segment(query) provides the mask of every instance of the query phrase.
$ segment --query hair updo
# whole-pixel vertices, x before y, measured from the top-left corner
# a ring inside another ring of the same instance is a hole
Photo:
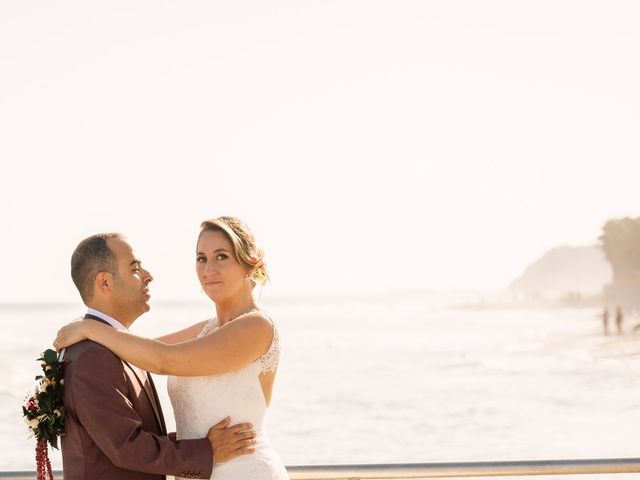
[[[210,220],[206,220],[202,222],[198,240],[203,233],[209,231],[217,231],[223,233],[231,243],[237,260],[244,269],[251,272],[250,276],[252,281],[252,287],[259,283],[263,285],[268,281],[268,275],[264,259],[264,250],[258,246],[254,236],[246,224],[241,220],[235,217],[223,216]]]

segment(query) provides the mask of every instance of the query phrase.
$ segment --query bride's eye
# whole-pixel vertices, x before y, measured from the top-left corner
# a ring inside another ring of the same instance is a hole
[[[228,258],[229,257],[225,254],[221,254],[223,253],[219,254],[216,257],[217,260],[224,260]]]
[[[198,256],[196,259],[196,262],[199,263],[205,263],[206,261],[206,257],[202,256]]]

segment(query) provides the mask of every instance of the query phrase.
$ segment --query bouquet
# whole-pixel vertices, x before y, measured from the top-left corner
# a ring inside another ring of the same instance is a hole
[[[37,480],[54,480],[48,453],[49,444],[58,450],[58,437],[64,435],[64,421],[65,417],[64,400],[64,382],[63,378],[64,364],[58,360],[58,355],[56,351],[48,349],[37,360],[41,362],[43,374],[36,377],[36,386],[33,394],[28,396],[22,408],[24,420],[36,441]]]

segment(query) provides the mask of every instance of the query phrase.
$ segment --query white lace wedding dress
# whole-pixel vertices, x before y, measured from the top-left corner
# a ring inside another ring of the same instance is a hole
[[[277,326],[272,321],[274,330],[272,343],[266,354],[249,365],[239,370],[220,375],[192,377],[182,377],[168,376],[168,389],[175,416],[178,439],[202,438],[206,436],[209,428],[229,415],[232,424],[251,422],[257,434],[256,453],[238,457],[222,464],[214,464],[211,478],[217,480],[288,480],[287,472],[281,460],[272,447],[268,438],[264,423],[267,407],[259,378],[260,373],[274,370],[277,366],[279,358],[279,338]],[[217,318],[209,320],[198,337],[206,335],[218,328]]]

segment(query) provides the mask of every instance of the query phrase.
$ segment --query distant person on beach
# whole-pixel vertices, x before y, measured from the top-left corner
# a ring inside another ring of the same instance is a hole
[[[620,336],[623,332],[622,326],[624,317],[622,309],[620,305],[619,305],[617,306],[616,307],[616,312],[615,321],[618,335],[619,334]]]
[[[279,337],[277,325],[259,307],[253,294],[254,286],[267,280],[263,250],[257,246],[254,236],[242,221],[234,217],[220,217],[202,223],[196,246],[195,265],[197,274],[204,291],[212,301],[217,313],[215,317],[169,335],[156,339],[143,338],[88,319],[72,323],[60,329],[54,345],[59,348],[87,339],[105,346],[125,361],[143,370],[169,375],[168,388],[176,419],[178,439],[196,439],[206,434],[210,425],[231,416],[232,424],[239,420],[250,421],[255,428],[256,438],[247,437],[239,447],[251,449],[250,454],[215,465],[211,477],[216,480],[289,480],[284,465],[271,446],[263,424],[270,400],[279,360]],[[134,265],[140,264],[132,255],[128,260]],[[117,278],[108,277],[108,281],[117,283]]]
[[[61,441],[64,480],[120,479],[129,480],[162,480],[167,475],[192,478],[209,478],[215,465],[250,453],[254,434],[247,423],[228,428],[229,419],[223,420],[213,427],[204,429],[202,435],[176,441],[175,434],[167,434],[161,407],[151,376],[144,370],[133,365],[98,343],[83,341],[69,346],[61,355],[65,363],[65,433]],[[98,234],[83,240],[74,251],[71,262],[71,275],[88,310],[83,323],[91,323],[112,331],[126,331],[149,307],[148,286],[152,279],[122,234]],[[215,397],[206,397],[206,402],[216,402]]]
[[[609,319],[609,311],[607,307],[604,307],[603,310],[602,314],[603,328],[604,335],[608,335],[609,333],[608,327]]]

